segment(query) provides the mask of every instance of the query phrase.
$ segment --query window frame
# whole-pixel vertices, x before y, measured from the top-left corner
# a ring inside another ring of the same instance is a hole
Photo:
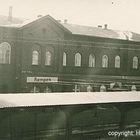
[[[116,56],[115,57],[115,68],[118,69],[121,67],[121,59],[119,55],[118,55]]]
[[[95,55],[94,54],[90,54],[89,57],[89,66],[90,68],[95,67],[96,63]]]
[[[0,52],[1,54],[0,57],[1,55],[0,60],[0,64],[11,64],[11,45],[7,42],[2,42],[0,45]],[[7,54],[8,51],[8,56]]]
[[[139,60],[138,56],[134,56],[133,58],[132,67],[134,69],[138,69],[139,65]]]
[[[33,66],[38,65],[39,65],[39,51],[35,49],[32,51],[32,65],[35,65]],[[36,54],[35,55],[35,53],[36,53]]]
[[[102,58],[102,68],[108,68],[109,66],[109,59],[107,55],[103,55]],[[105,58],[106,56],[106,60]]]
[[[82,57],[80,53],[78,51],[75,55],[75,62],[74,60],[75,67],[81,67]],[[78,59],[79,59],[79,60],[78,61]]]
[[[67,56],[66,52],[63,52],[63,61],[62,65],[65,66],[67,65]]]
[[[52,64],[52,52],[48,50],[46,50],[45,55],[45,66],[51,66]],[[48,54],[47,55],[47,53],[48,53]]]

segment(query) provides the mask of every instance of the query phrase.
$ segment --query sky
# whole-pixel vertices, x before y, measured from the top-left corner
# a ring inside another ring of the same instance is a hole
[[[0,15],[8,15],[8,10],[9,6],[13,6],[13,15],[14,17],[18,17],[26,19],[31,19],[29,18],[37,17],[37,15],[42,15],[44,16],[49,14],[50,15],[56,19],[62,20],[67,19],[69,23],[92,26],[97,27],[98,25],[102,25],[107,24],[109,29],[124,30],[133,31],[139,33],[140,33],[140,15],[139,17],[140,9],[140,0],[0,0]]]

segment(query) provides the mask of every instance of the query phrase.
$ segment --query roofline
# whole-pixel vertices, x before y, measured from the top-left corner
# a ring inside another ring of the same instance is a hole
[[[96,36],[88,35],[80,34],[76,34],[72,33],[72,35],[78,36],[89,37],[93,38],[106,39],[114,40],[118,41],[127,42],[131,42],[134,43],[132,42],[140,44],[140,41],[133,40],[123,39],[116,38],[106,37]]]
[[[72,34],[72,32],[66,28],[56,20],[52,17],[49,15],[47,15],[48,17],[49,18],[54,22],[61,28],[67,32]]]
[[[70,31],[61,24],[59,22],[49,15],[45,15],[47,16],[44,16],[35,20],[20,27],[19,29],[21,29],[25,28],[31,24],[32,24],[38,21],[38,22],[46,18],[48,18],[56,24],[62,29],[67,32],[72,34],[72,32]]]
[[[22,26],[22,25],[21,23],[21,27],[19,23],[18,25],[20,26],[14,26],[15,25],[11,26],[5,25],[0,25],[0,28],[11,28],[20,30],[25,28],[36,22],[38,22],[46,18],[48,18],[53,22],[59,27],[66,32],[72,35],[80,36],[84,36],[88,37],[97,38],[109,39],[113,40],[126,41],[131,42],[140,43],[140,41],[135,40],[123,39],[107,37],[95,36],[91,35],[77,34],[73,33],[64,26],[62,26],[64,25],[60,23],[51,16],[49,15],[45,15],[47,16],[44,16],[40,18],[34,20]],[[133,33],[135,33],[134,31]],[[136,34],[138,34],[137,32]]]
[[[47,106],[64,106],[69,105],[67,106],[74,105],[81,105],[96,104],[115,103],[123,103],[128,102],[132,103],[136,102],[140,102],[140,96],[139,92],[92,92],[94,93],[88,92],[90,93],[85,92],[83,92],[78,93],[59,93],[47,94],[42,93],[32,94],[33,93],[27,94],[0,94],[0,108],[7,108],[24,107],[28,107]],[[41,102],[37,100],[40,98]],[[28,101],[27,99],[28,97]],[[57,99],[59,100],[56,100]]]
[[[19,29],[21,27],[14,26],[2,25],[0,25],[0,28],[8,28]]]

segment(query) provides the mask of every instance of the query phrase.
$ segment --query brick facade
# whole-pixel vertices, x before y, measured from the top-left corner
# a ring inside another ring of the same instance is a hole
[[[140,43],[137,41],[131,41],[129,40],[100,37],[90,36],[77,34],[73,34],[65,28],[58,22],[49,16],[46,16],[31,22],[20,27],[0,27],[0,43],[4,42],[8,42],[11,47],[11,64],[0,64],[0,92],[30,92],[35,87],[39,88],[39,92],[45,92],[47,86],[50,90],[50,92],[54,92],[75,91],[75,87],[79,88],[79,91],[87,91],[87,88],[90,84],[94,92],[95,91],[99,91],[101,85],[105,85],[108,91],[111,83],[121,83],[121,87],[118,88],[124,88],[124,90],[131,90],[132,85],[136,86],[138,91],[140,88],[140,61],[138,61],[138,68],[133,70],[133,57],[136,56],[140,59]],[[27,77],[57,77],[59,81],[55,82],[51,81],[51,82],[40,83],[32,82],[27,83]],[[39,53],[39,65],[32,65],[32,54],[33,50],[37,50]],[[81,67],[76,67],[74,66],[76,53],[81,54]],[[45,65],[45,55],[47,49],[51,54],[51,65]],[[89,55],[94,53],[95,59],[95,67],[89,67]],[[108,67],[103,69],[102,65],[102,56],[104,55],[108,56]],[[120,68],[115,68],[115,56],[120,56]],[[64,51],[66,54],[66,66],[63,66],[63,55]]]

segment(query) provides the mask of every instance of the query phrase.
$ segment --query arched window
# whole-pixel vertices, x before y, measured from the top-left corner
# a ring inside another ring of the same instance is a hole
[[[63,54],[63,66],[66,66],[66,59],[67,57],[65,51]]]
[[[115,59],[115,68],[120,68],[120,56],[116,56]]]
[[[133,69],[137,69],[138,67],[138,58],[139,57],[135,56],[133,58]]]
[[[39,52],[36,50],[35,49],[32,53],[32,65],[39,65]]]
[[[81,66],[81,54],[80,53],[76,53],[75,56],[75,66]]]
[[[90,54],[89,57],[89,67],[95,67],[95,56],[92,54]]]
[[[51,58],[52,60],[52,55],[50,51],[46,51],[45,64],[46,65],[51,65],[51,60],[52,62]]]
[[[4,42],[0,44],[0,64],[10,64],[11,51],[11,47],[9,43],[5,42]]]
[[[106,55],[105,54],[102,58],[102,66],[103,68],[107,68],[108,66],[108,56]]]

